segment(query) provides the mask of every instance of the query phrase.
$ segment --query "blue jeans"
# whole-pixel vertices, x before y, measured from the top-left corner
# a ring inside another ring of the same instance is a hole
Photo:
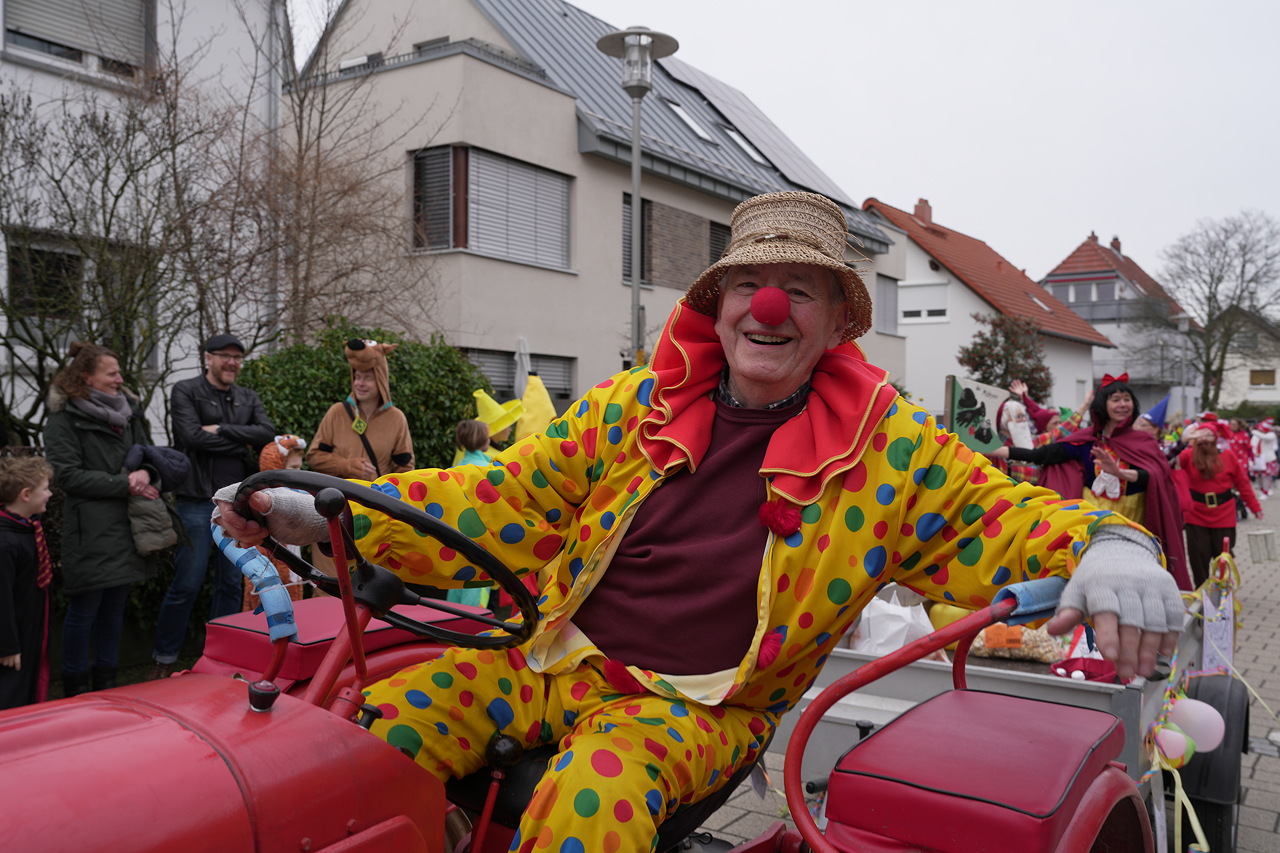
[[[91,640],[96,654],[95,667],[101,669],[116,669],[125,610],[132,585],[126,584],[68,596],[68,604],[62,631],[62,670],[74,675],[85,675],[90,670],[89,653]]]
[[[178,500],[176,508],[192,545],[177,550],[174,558],[175,576],[168,589],[158,614],[155,645],[153,657],[158,663],[171,664],[178,658],[194,602],[205,580],[212,555],[214,572],[214,592],[209,619],[241,611],[243,598],[243,580],[239,569],[214,547],[210,529],[210,518],[214,508],[214,502]]]

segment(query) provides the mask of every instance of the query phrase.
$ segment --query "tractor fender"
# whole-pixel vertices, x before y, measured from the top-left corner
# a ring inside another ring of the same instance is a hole
[[[1247,687],[1239,680],[1225,673],[1191,678],[1186,689],[1187,698],[1193,698],[1213,706],[1222,715],[1225,725],[1223,741],[1216,749],[1206,752],[1196,752],[1180,771],[1184,787],[1189,796],[1207,802],[1228,805],[1238,802],[1240,788],[1242,756],[1248,749],[1247,737],[1249,729],[1249,696]]]

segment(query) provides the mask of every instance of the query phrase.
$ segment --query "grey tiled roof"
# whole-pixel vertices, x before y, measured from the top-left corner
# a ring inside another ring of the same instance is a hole
[[[642,100],[642,163],[645,169],[736,202],[762,192],[795,189],[811,190],[831,197],[843,206],[850,229],[872,253],[886,251],[891,239],[741,92],[673,57],[656,62],[652,91]],[[579,150],[630,163],[632,101],[620,86],[621,61],[597,50],[596,43],[601,36],[619,29],[561,0],[472,0],[525,58],[544,69],[551,83],[578,97]],[[736,128],[770,163],[760,164],[737,145],[725,131],[725,125]],[[666,103],[677,103],[713,138],[711,142],[701,139]]]

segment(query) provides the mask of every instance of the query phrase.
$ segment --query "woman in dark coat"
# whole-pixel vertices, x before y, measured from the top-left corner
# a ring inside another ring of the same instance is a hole
[[[155,566],[135,551],[129,518],[129,497],[136,494],[152,501],[160,497],[146,470],[124,471],[125,455],[133,444],[150,444],[148,430],[135,397],[124,390],[117,357],[110,349],[92,344],[73,343],[70,362],[54,377],[48,403],[50,414],[44,434],[47,459],[54,469],[54,482],[65,494],[61,540],[62,579],[69,602],[62,635],[62,679],[66,696],[114,686],[124,613],[132,584],[153,575]],[[89,655],[91,640],[96,658],[91,668]]]

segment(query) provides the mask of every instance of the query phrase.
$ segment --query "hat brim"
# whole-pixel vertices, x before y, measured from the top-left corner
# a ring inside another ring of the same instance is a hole
[[[515,399],[502,404],[503,411],[501,415],[489,424],[490,432],[496,434],[516,423],[524,412],[523,400]]]
[[[739,266],[791,263],[809,264],[831,270],[840,284],[844,298],[850,307],[850,319],[843,332],[841,342],[846,343],[860,337],[870,330],[872,322],[872,302],[859,272],[847,264],[836,261],[806,244],[791,240],[781,239],[743,245],[727,254],[702,273],[685,294],[686,303],[694,310],[707,316],[716,317],[720,294],[719,283],[730,267]]]

